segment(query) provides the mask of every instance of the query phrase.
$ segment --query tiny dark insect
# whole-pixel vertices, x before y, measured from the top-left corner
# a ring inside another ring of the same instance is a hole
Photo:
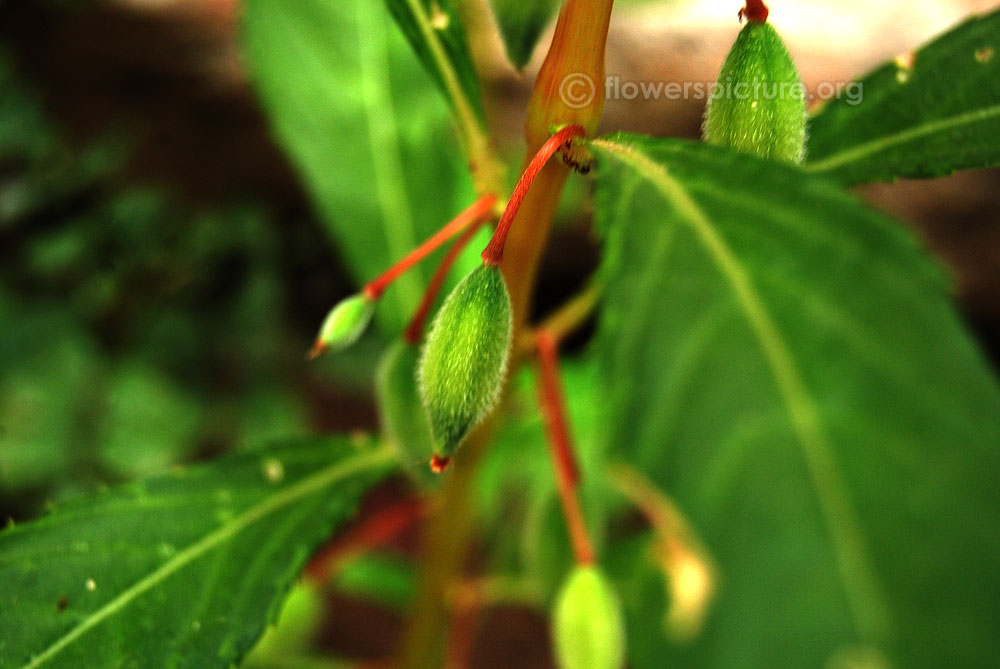
[[[57,610],[61,613],[61,612],[65,611],[68,606],[68,597],[64,594],[58,601],[56,605]]]

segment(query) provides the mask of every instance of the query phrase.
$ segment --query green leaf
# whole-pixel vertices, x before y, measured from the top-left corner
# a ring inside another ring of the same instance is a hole
[[[340,592],[378,602],[397,610],[403,610],[412,602],[417,583],[415,569],[411,562],[387,553],[371,553],[357,558],[339,568],[333,578],[332,585]]]
[[[806,170],[831,176],[843,184],[892,179],[934,177],[962,169],[978,168],[1000,164],[1000,10],[985,16],[971,19],[914,53],[897,59],[871,72],[839,98],[832,100],[811,120]]]
[[[507,56],[515,67],[520,71],[529,62],[541,34],[551,19],[559,4],[556,0],[491,0],[505,45]]]
[[[361,284],[376,277],[463,209],[472,199],[470,182],[451,128],[447,107],[378,0],[248,0],[243,11],[245,41],[254,78],[277,135],[294,162],[355,279]],[[400,330],[419,301],[432,260],[403,275],[381,299],[377,317],[383,327]],[[463,256],[458,271],[474,267],[480,249],[474,242]]]
[[[0,297],[0,318],[6,325],[0,345],[0,459],[0,489],[9,493],[40,486],[63,477],[75,464],[77,477],[87,450],[86,434],[94,427],[94,405],[100,406],[99,389],[104,370],[96,345],[62,305],[57,306],[38,301],[31,308],[4,300]]]
[[[456,0],[384,0],[387,6],[413,48],[459,117],[473,113],[480,124],[485,126],[485,110],[483,106],[481,89],[458,8]]]
[[[994,614],[1000,591],[999,489],[992,480],[1000,465],[1000,393],[980,354],[955,316],[942,275],[903,228],[830,184],[795,169],[700,144],[622,134],[591,143],[596,154],[599,222],[609,239],[601,272],[606,287],[597,353],[602,363],[600,439],[675,499],[720,567],[719,590],[701,640],[677,654],[678,666],[827,666],[857,655],[888,658],[893,666],[984,666],[1000,654]],[[635,667],[663,667],[671,651],[664,641],[652,648],[647,637],[645,654],[631,657]],[[662,639],[662,610],[628,616],[648,623],[629,634]]]
[[[59,508],[43,519],[3,531],[0,541],[0,667],[90,667],[97,658],[103,666],[229,667],[243,656],[274,617],[283,598],[312,550],[351,514],[361,496],[387,469],[393,457],[390,451],[356,447],[343,438],[273,446],[228,457],[207,465],[178,470]]]
[[[160,471],[190,453],[196,446],[201,408],[195,398],[187,394],[165,374],[155,368],[132,361],[119,367],[110,380],[98,437],[102,459],[113,471],[134,478]],[[137,444],[136,435],[144,435]]]

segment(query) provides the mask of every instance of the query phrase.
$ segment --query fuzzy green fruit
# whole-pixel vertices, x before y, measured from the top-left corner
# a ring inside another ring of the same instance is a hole
[[[598,569],[592,566],[577,566],[571,573],[563,585],[556,602],[553,614],[553,634],[557,663],[561,669],[621,669],[625,662],[625,627],[619,599],[612,586]]]
[[[512,336],[512,310],[506,284],[497,266],[483,264],[474,270],[457,285],[438,312],[430,328],[419,367],[420,390],[434,439],[435,463],[444,464],[472,428],[485,417],[499,395],[504,378]]]
[[[723,66],[708,106],[703,130],[704,140],[713,144],[732,147],[740,151],[762,157],[798,164],[804,160],[806,131],[805,89],[789,53],[778,34],[769,23],[750,21],[741,31]]]
[[[313,351],[315,355],[327,351],[335,351],[342,350],[354,344],[361,336],[367,328],[372,318],[376,303],[363,295],[359,294],[344,299],[334,306],[326,317],[320,329]]]
[[[385,353],[379,367],[376,379],[376,390],[382,427],[385,434],[398,450],[402,464],[408,473],[423,484],[436,483],[436,477],[425,467],[433,452],[433,444],[429,422],[420,397],[417,385],[417,368],[420,356],[418,348],[398,339]]]

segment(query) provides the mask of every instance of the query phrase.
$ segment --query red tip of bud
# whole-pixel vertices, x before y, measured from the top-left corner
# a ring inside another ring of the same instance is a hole
[[[745,18],[748,22],[757,22],[761,23],[766,22],[769,15],[769,10],[762,0],[747,0],[745,7],[739,11],[738,16],[741,20]]]
[[[313,361],[325,353],[329,349],[321,340],[317,339],[307,353],[305,358],[309,361]]]
[[[450,458],[434,455],[430,462],[430,468],[434,473],[439,474],[443,472],[450,465]]]

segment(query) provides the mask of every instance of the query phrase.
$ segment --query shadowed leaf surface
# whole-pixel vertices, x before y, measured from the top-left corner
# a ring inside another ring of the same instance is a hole
[[[542,32],[552,18],[559,5],[556,0],[491,0],[505,45],[507,55],[513,65],[520,71],[530,59]]]
[[[993,520],[1000,509],[1000,493],[992,480],[1000,462],[1000,393],[984,362],[955,316],[942,275],[903,228],[830,185],[793,169],[699,144],[621,134],[596,142],[599,221],[608,241],[601,274],[606,288],[597,353],[604,369],[600,439],[677,500],[719,565],[718,601],[713,602],[703,636],[690,646],[673,650],[662,637],[662,610],[633,608],[629,614],[635,667],[660,667],[670,654],[678,666],[821,666],[856,657],[888,659],[895,666],[982,666],[1000,653],[992,612],[1000,593],[1000,532]],[[624,599],[638,608],[659,598]]]
[[[1000,165],[1000,11],[967,21],[913,54],[905,54],[861,78],[863,101],[855,105],[848,94],[829,102],[810,122],[807,171],[825,174],[844,184],[942,176],[956,170]]]
[[[479,81],[469,49],[465,31],[455,0],[386,0],[387,6],[413,48],[450,103],[455,107],[456,103],[447,83],[450,79],[461,91],[466,104],[470,106],[480,122],[485,124],[485,114]]]

